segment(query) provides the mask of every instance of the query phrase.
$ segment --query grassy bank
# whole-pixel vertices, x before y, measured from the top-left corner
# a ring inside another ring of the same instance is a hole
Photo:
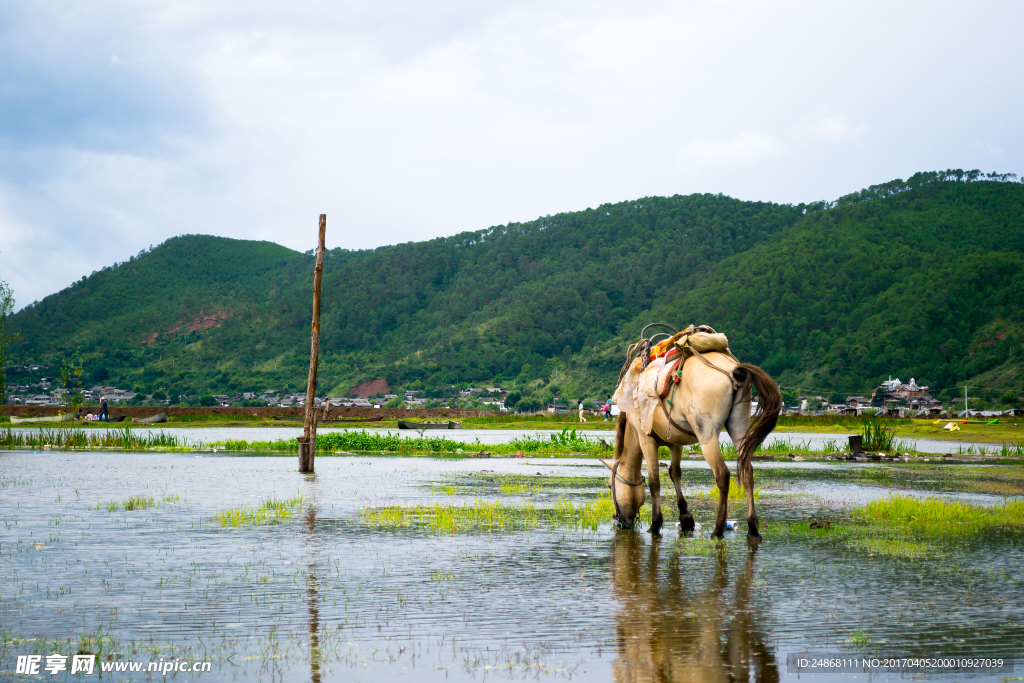
[[[354,453],[371,453],[413,455],[476,455],[484,453],[498,456],[547,454],[596,456],[609,455],[615,446],[612,437],[591,437],[568,427],[555,434],[527,434],[499,444],[484,444],[453,439],[459,432],[404,432],[399,434],[359,429],[322,433],[317,437],[317,452],[323,455]],[[192,442],[169,431],[138,429],[129,426],[101,431],[75,428],[0,429],[0,448],[11,449],[101,450],[112,449],[131,451],[221,451],[237,453],[297,453],[298,445],[296,438],[259,441],[229,440],[214,442]],[[755,452],[762,456],[796,456],[818,458],[834,456],[847,451],[845,440],[833,439],[815,445],[811,441],[770,436]],[[897,433],[869,425],[865,430],[865,445],[872,453],[877,451],[917,454],[916,443],[894,438]],[[953,455],[1013,458],[1024,457],[1024,442],[988,447],[973,446],[959,447]],[[721,449],[725,459],[734,459],[737,453],[732,443],[721,443]],[[700,445],[694,444],[683,449],[684,456],[703,457]],[[662,447],[662,457],[669,457],[668,449]]]

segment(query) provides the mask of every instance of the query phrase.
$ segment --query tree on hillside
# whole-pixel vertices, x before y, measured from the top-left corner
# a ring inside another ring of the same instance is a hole
[[[7,359],[8,348],[19,335],[6,335],[5,331],[8,314],[12,312],[15,301],[11,290],[6,282],[0,280],[0,404],[5,403],[7,385],[5,372],[3,367]]]
[[[59,384],[64,390],[62,401],[72,414],[77,414],[85,399],[79,388],[79,383],[84,373],[80,353],[76,350],[69,358],[62,354],[61,361]]]

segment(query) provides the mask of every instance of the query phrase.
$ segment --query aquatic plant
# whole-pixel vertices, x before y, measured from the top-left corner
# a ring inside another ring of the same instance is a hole
[[[862,444],[865,450],[873,452],[889,452],[893,450],[896,432],[895,428],[885,426],[881,423],[873,421],[868,421],[863,424],[862,431]]]
[[[273,498],[266,500],[256,507],[252,508],[246,505],[217,512],[212,518],[222,526],[238,527],[259,524],[278,523],[292,516],[293,512],[304,503],[304,497],[300,496],[284,500]]]

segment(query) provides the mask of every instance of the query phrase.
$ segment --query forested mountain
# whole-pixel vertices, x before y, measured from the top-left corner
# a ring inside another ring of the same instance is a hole
[[[320,391],[342,393],[359,380],[384,376],[392,386],[415,384],[429,389],[453,383],[539,385],[555,383],[572,395],[610,393],[625,347],[645,322],[707,323],[728,334],[736,354],[773,372],[785,388],[853,393],[868,390],[889,373],[949,389],[970,378],[992,389],[1024,389],[1021,292],[1024,286],[1024,186],[1006,179],[947,171],[876,186],[834,202],[795,206],[740,201],[719,195],[653,197],[432,240],[362,251],[332,250],[325,261]],[[185,235],[97,274],[14,315],[8,325],[22,336],[13,352],[16,363],[43,362],[79,348],[88,372],[128,386],[177,394],[303,388],[307,363],[313,257],[272,244]]]

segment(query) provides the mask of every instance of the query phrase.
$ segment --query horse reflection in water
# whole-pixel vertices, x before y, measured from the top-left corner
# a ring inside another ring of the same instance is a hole
[[[616,617],[618,656],[613,666],[614,680],[619,683],[670,682],[712,683],[751,680],[772,683],[781,679],[774,653],[766,647],[753,619],[752,587],[756,544],[748,548],[745,569],[736,581],[733,600],[727,598],[729,578],[726,548],[718,548],[715,576],[702,590],[694,589],[685,581],[678,554],[672,552],[666,579],[659,575],[661,543],[656,537],[648,549],[640,536],[630,532],[618,532],[613,545],[613,592],[621,607]]]

